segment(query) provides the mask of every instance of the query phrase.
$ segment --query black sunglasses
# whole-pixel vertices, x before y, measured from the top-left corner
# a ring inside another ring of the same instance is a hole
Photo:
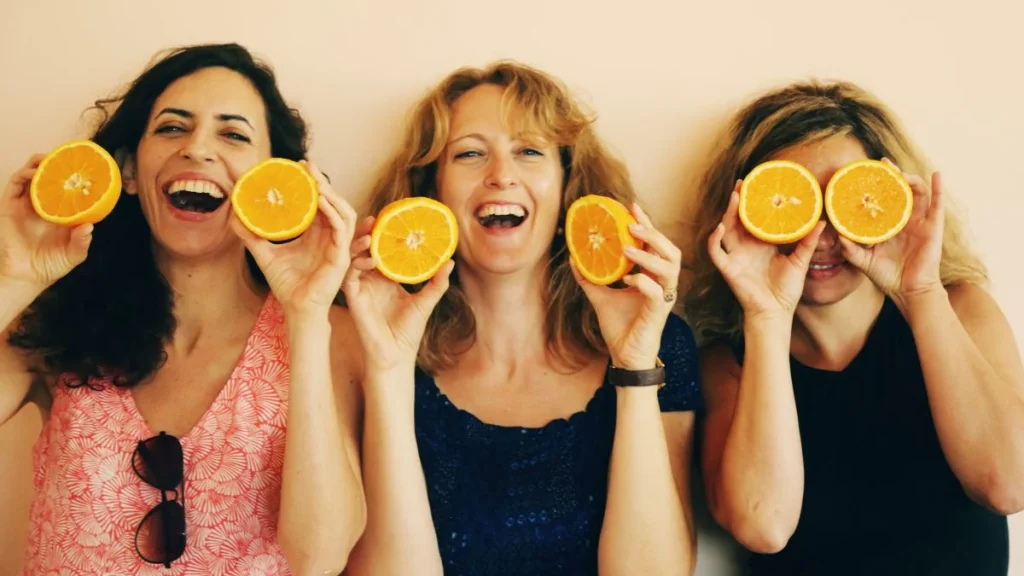
[[[136,531],[135,540],[136,551],[140,558],[152,564],[162,564],[167,568],[184,553],[186,542],[183,475],[183,456],[182,447],[177,437],[161,432],[156,436],[139,442],[133,454],[132,466],[136,474],[146,483],[161,491],[161,502],[144,516]],[[174,498],[168,499],[167,492],[173,492]],[[176,489],[182,484],[181,493]]]

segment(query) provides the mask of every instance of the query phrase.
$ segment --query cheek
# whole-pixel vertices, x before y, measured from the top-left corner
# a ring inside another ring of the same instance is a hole
[[[531,175],[528,182],[528,188],[533,194],[535,202],[541,207],[548,209],[553,208],[556,213],[560,210],[564,194],[562,179],[560,171],[555,172],[549,171],[544,172]]]
[[[256,165],[261,162],[271,157],[269,153],[251,147],[247,149],[237,149],[229,150],[222,154],[227,171],[230,178],[235,181]]]
[[[454,211],[466,204],[469,198],[477,188],[476,182],[471,175],[462,171],[456,170],[444,170],[440,171],[436,181],[436,198]]]

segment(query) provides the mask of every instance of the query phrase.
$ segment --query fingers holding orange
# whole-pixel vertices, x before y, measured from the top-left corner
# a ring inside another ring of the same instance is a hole
[[[567,211],[564,230],[568,251],[580,275],[588,281],[597,285],[608,285],[622,279],[633,266],[633,262],[626,254],[627,246],[641,252],[644,243],[630,232],[630,225],[638,224],[636,217],[624,206],[613,198],[597,195],[588,195],[575,200]]]

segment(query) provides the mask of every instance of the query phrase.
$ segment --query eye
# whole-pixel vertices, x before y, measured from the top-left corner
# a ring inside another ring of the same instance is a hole
[[[477,151],[471,151],[473,150],[459,153],[454,156],[456,159],[471,158],[478,157],[482,155]]]
[[[224,134],[227,138],[242,142],[248,143],[252,142],[250,138],[238,132],[228,132]]]
[[[182,127],[175,125],[165,125],[161,126],[154,130],[154,133],[158,134],[173,133],[180,133],[185,131]]]
[[[535,148],[525,148],[520,151],[521,154],[531,156],[543,156],[544,154],[539,150]]]

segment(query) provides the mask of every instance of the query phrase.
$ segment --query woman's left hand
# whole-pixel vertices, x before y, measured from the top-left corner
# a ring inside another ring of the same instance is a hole
[[[281,304],[286,314],[326,313],[339,292],[350,263],[350,246],[357,216],[352,207],[334,191],[321,172],[312,162],[301,162],[317,181],[320,194],[317,215],[308,229],[298,238],[282,244],[276,244],[252,234],[236,217],[232,217],[232,228],[243,241],[265,276],[270,289]]]
[[[583,278],[570,258],[573,273],[595,309],[604,339],[608,347],[613,364],[617,367],[633,370],[651,369],[655,367],[665,323],[676,301],[678,281],[681,265],[681,251],[653,226],[648,216],[634,203],[632,212],[638,223],[630,226],[631,234],[646,245],[646,250],[627,248],[625,257],[642,268],[641,272],[624,276],[623,281],[628,288],[618,289],[595,285]]]
[[[931,187],[920,176],[903,173],[913,192],[913,207],[909,222],[901,232],[887,241],[867,248],[844,237],[839,237],[845,259],[866,274],[870,280],[905,311],[908,298],[942,288],[940,272],[945,213],[945,198],[940,175],[936,172],[932,176]],[[896,166],[886,159],[882,161],[899,170]]]

